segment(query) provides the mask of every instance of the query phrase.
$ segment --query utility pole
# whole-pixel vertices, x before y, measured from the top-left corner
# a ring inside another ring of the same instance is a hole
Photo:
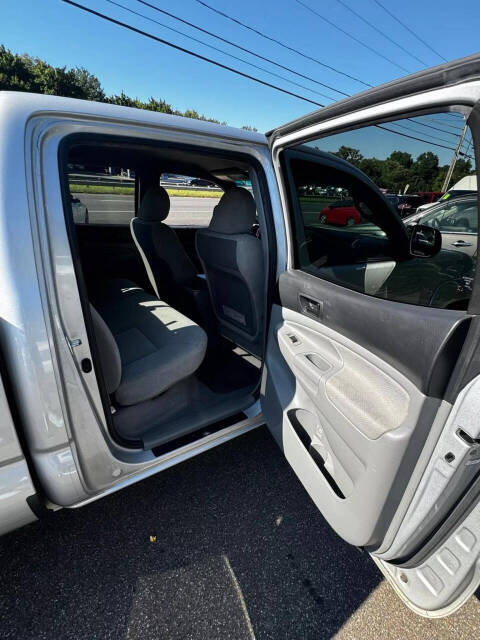
[[[453,156],[448,170],[442,187],[442,191],[446,192],[452,177],[453,173],[460,151],[461,146],[463,143],[464,138],[466,134],[468,125],[466,123],[463,129]]]

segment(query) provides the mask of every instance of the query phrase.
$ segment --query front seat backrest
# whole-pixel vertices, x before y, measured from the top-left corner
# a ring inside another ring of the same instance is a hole
[[[132,236],[143,260],[150,283],[157,296],[173,305],[177,300],[181,287],[187,286],[193,282],[197,274],[197,270],[186,253],[175,231],[163,222],[167,217],[170,209],[170,199],[164,187],[156,186],[148,189],[141,203],[136,217],[131,220],[130,227]]]
[[[196,240],[197,251],[205,271],[214,310],[223,335],[253,353],[261,355],[262,349],[264,309],[264,286],[265,278],[262,241],[251,233],[256,220],[256,209],[255,202],[250,192],[242,188],[234,187],[225,192],[213,213],[209,228],[197,231]]]

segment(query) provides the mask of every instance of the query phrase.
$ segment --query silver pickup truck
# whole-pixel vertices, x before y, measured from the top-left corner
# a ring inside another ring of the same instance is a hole
[[[373,160],[387,160],[395,151],[436,156],[440,165],[454,163],[460,154],[475,175],[475,157],[480,151],[480,56],[474,56],[410,76],[328,106],[263,135],[175,116],[77,100],[18,93],[0,93],[0,275],[0,532],[5,533],[61,508],[78,508],[266,423],[312,500],[339,536],[368,552],[402,599],[419,614],[438,617],[455,611],[480,583],[480,280],[475,272],[477,255],[458,250],[455,234],[478,234],[478,215],[473,212],[447,220],[448,236],[435,226],[417,224],[407,228],[384,195],[387,187]],[[161,174],[175,174],[217,185],[191,199],[160,186]],[[338,201],[329,218],[318,214]],[[362,152],[348,162],[349,149]]]

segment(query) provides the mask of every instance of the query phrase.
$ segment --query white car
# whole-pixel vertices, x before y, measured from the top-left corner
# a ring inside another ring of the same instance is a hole
[[[421,213],[434,206],[451,198],[476,192],[477,190],[477,175],[470,175],[462,178],[454,185],[442,196],[437,201],[425,204],[420,206],[416,209],[416,213]]]
[[[71,195],[71,204],[74,224],[88,224],[89,220],[88,214],[88,210],[85,204],[81,202],[81,200]]]

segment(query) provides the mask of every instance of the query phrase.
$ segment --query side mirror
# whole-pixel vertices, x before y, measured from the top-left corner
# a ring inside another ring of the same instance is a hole
[[[433,257],[440,251],[442,244],[442,237],[439,230],[422,224],[418,224],[410,226],[410,254],[415,257],[426,258]]]

